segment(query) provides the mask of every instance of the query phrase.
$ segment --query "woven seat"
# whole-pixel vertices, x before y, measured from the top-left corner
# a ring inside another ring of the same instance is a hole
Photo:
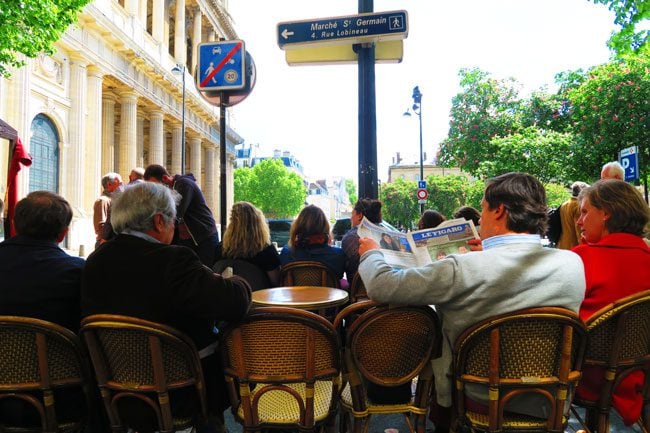
[[[587,431],[608,432],[613,391],[626,376],[635,371],[644,371],[646,380],[643,392],[644,408],[650,403],[650,290],[623,298],[601,309],[586,321],[588,333],[588,341],[583,368],[600,367],[605,369],[604,382],[598,402],[576,398],[573,404],[587,408],[589,424],[583,422],[575,411],[574,412]],[[646,432],[650,431],[650,412],[646,412],[646,416],[639,420],[639,425]]]
[[[50,322],[26,317],[0,316],[0,403],[8,403],[12,400],[20,400],[24,406],[30,406],[39,418],[32,420],[21,420],[29,425],[14,425],[0,417],[0,432],[82,432],[86,426],[92,406],[89,384],[92,383],[87,357],[77,336],[69,330]],[[85,407],[70,406],[85,403]]]
[[[213,266],[213,272],[221,273],[228,267],[232,268],[233,274],[241,277],[247,281],[253,291],[264,289],[271,287],[271,283],[267,273],[259,267],[251,263],[244,260],[232,259],[223,259],[216,262]]]
[[[361,301],[346,307],[336,318],[335,325],[345,336],[344,365],[344,386],[341,396],[341,407],[340,432],[347,432],[351,417],[354,433],[367,432],[372,415],[404,413],[410,431],[424,433],[426,425],[426,415],[431,395],[433,374],[430,361],[439,355],[441,341],[439,321],[434,311],[429,307],[402,306],[391,307],[370,301]],[[372,384],[379,387],[408,387],[408,394],[415,380],[416,391],[407,401],[379,404],[368,398],[367,385]]]
[[[580,370],[586,342],[586,329],[576,314],[563,308],[545,307],[521,310],[487,319],[467,329],[457,338],[453,354],[453,367],[456,390],[454,405],[456,409],[455,430],[463,425],[485,432],[507,431],[546,432],[563,432],[568,419],[568,404],[571,400],[572,392],[580,377]],[[519,397],[528,398],[528,409],[536,409],[530,399],[535,398],[535,405],[539,406],[540,400],[548,405],[548,417],[542,418],[516,414],[508,406],[510,399]],[[466,408],[465,397],[487,406],[487,414],[481,414]]]
[[[318,286],[340,288],[340,281],[332,270],[328,267],[320,262],[314,261],[295,261],[282,266],[280,280],[284,286]]]
[[[365,286],[358,271],[354,276],[350,285],[350,303],[354,303],[360,301],[369,299],[367,293]]]
[[[124,417],[125,405],[139,403],[142,409],[152,415],[149,421],[156,423],[151,428],[160,432],[172,432],[199,425],[206,420],[206,402],[204,378],[197,351],[191,339],[173,328],[160,324],[136,318],[116,315],[92,315],[82,321],[81,333],[89,350],[99,386],[113,432],[125,432],[130,425]],[[191,413],[175,413],[176,403],[189,398],[195,399],[194,404],[184,405],[191,408]]]
[[[225,329],[222,336],[222,356],[232,409],[236,420],[248,431],[271,428],[294,429],[298,428],[302,431],[313,431],[321,426],[331,424],[336,413],[340,380],[340,358],[338,338],[331,323],[314,313],[296,309],[280,307],[262,307],[253,311],[241,322]]]

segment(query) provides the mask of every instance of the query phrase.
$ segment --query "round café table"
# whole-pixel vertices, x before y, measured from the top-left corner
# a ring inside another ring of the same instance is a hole
[[[252,302],[254,306],[262,307],[269,306],[279,306],[290,307],[308,310],[322,310],[327,308],[336,307],[343,305],[348,301],[348,292],[337,288],[316,286],[287,286],[259,290],[252,292]]]

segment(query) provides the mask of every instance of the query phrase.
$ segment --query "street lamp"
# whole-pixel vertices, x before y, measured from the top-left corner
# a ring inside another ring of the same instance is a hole
[[[185,174],[185,114],[185,97],[186,91],[185,78],[185,74],[186,68],[184,64],[176,64],[171,71],[173,74],[182,76],[182,126],[181,149],[181,175]]]
[[[414,102],[412,106],[412,111],[418,116],[419,120],[419,158],[420,176],[420,180],[424,180],[423,169],[423,148],[422,131],[422,127],[421,104],[422,94],[419,89],[419,86],[414,86],[412,97]],[[411,108],[404,113],[404,116],[411,116]],[[424,203],[420,203],[420,210],[422,214],[424,211]]]

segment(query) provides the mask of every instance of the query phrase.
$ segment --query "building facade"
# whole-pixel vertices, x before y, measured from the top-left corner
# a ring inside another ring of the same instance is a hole
[[[95,244],[92,217],[93,202],[101,193],[101,176],[108,172],[118,172],[126,182],[131,169],[154,163],[164,165],[172,174],[181,172],[181,167],[194,174],[216,219],[220,220],[219,108],[207,103],[195,89],[191,72],[196,70],[198,43],[223,39],[238,39],[223,0],[94,0],[79,13],[78,22],[70,27],[56,44],[56,54],[27,60],[27,66],[13,71],[11,78],[0,78],[0,117],[15,128],[33,159],[32,165],[19,171],[19,197],[31,191],[43,189],[56,192],[65,197],[73,207],[74,217],[65,247],[74,251],[85,245],[85,253]],[[226,147],[228,180],[226,200],[230,208],[233,196],[232,169],[235,157],[234,145],[243,141],[234,131],[228,130]],[[0,141],[0,173],[7,173],[8,143]],[[184,75],[171,72],[177,64]],[[185,108],[181,102],[185,89]],[[184,146],[185,161],[181,160]]]

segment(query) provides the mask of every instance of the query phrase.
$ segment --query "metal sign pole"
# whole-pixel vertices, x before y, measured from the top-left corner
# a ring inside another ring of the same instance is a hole
[[[228,102],[228,93],[222,91],[220,97],[220,168],[220,218],[222,238],[225,232],[227,221],[227,151],[227,145],[226,130],[227,126],[226,121],[226,109]]]

